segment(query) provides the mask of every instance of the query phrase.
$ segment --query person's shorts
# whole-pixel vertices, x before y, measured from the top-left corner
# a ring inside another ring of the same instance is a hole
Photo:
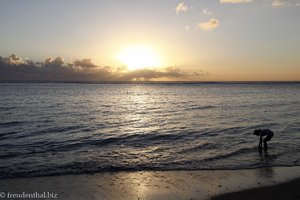
[[[265,141],[270,141],[274,134],[272,133],[268,135],[267,136],[264,140]]]

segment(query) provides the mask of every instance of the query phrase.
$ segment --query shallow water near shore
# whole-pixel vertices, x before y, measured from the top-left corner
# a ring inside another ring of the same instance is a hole
[[[40,83],[0,83],[0,178],[11,177],[86,173],[105,171],[141,170],[163,170],[230,169],[253,168],[267,166],[294,166],[299,165],[300,157],[300,87],[300,83],[225,84],[93,84]],[[259,154],[257,150],[258,138],[252,134],[253,129],[268,128],[274,131],[275,135],[269,143],[269,150],[267,154]]]

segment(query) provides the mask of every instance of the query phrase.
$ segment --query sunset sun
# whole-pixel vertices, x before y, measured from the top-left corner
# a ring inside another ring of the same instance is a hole
[[[136,70],[144,68],[155,67],[159,66],[161,65],[161,61],[156,51],[150,47],[141,45],[133,45],[135,46],[130,46],[123,48],[117,56],[118,61],[120,62],[128,68],[128,70]]]

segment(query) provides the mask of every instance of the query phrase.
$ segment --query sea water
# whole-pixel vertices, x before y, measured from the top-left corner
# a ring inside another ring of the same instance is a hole
[[[0,83],[0,178],[13,177],[89,173],[105,171],[138,170],[183,170],[206,169],[235,169],[254,168],[268,166],[291,166],[300,165],[300,83],[198,83],[188,84],[178,83],[160,84],[87,84],[65,83]],[[260,154],[257,149],[259,138],[253,134],[254,129],[270,129],[274,132],[274,136],[270,142],[268,152]]]

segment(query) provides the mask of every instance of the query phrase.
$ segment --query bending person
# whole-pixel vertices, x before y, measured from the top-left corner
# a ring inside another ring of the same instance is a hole
[[[266,153],[268,148],[267,141],[271,140],[274,134],[271,130],[267,129],[257,129],[259,130],[254,130],[253,134],[257,136],[260,136],[259,144],[258,146],[260,153],[262,150],[262,140],[264,144],[264,150]],[[265,135],[266,137],[263,140],[263,138]]]

